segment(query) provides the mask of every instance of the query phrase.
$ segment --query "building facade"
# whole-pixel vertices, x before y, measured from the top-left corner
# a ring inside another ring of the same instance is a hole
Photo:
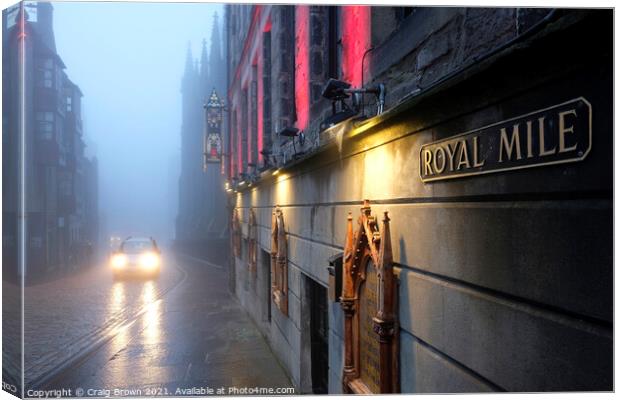
[[[226,12],[228,87],[228,129],[224,140],[225,168],[230,201],[231,289],[256,322],[298,389],[307,393],[542,391],[612,390],[613,353],[612,142],[612,12],[608,10],[366,7],[227,5]]]
[[[56,50],[53,29],[53,6],[49,3],[25,2],[3,11],[3,105],[3,264],[7,273],[17,276],[19,227],[18,218],[21,189],[25,197],[26,281],[37,280],[63,271],[88,266],[98,239],[97,159],[85,156],[81,110],[82,93],[77,85],[71,81],[65,72],[65,65]],[[22,165],[25,185],[21,181]],[[24,132],[23,143],[20,134]]]

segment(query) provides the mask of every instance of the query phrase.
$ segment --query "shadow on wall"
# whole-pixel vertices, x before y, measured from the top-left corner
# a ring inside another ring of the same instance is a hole
[[[406,249],[405,241],[404,237],[401,236],[399,240],[399,246],[400,256],[398,262],[401,264],[409,265],[408,263]]]

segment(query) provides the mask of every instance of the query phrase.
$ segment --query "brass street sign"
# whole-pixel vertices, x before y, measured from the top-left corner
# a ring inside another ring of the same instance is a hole
[[[590,104],[585,98],[581,97],[576,99],[471,131],[421,146],[420,154],[420,176],[423,182],[428,182],[519,169],[578,161],[584,160],[590,150],[592,142],[592,109]]]

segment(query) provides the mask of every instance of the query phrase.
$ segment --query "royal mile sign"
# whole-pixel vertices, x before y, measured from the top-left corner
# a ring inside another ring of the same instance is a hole
[[[500,122],[444,139],[423,145],[420,151],[420,176],[423,182],[429,182],[485,174],[585,160],[591,148],[592,142],[592,109],[590,103],[581,97],[570,101]]]

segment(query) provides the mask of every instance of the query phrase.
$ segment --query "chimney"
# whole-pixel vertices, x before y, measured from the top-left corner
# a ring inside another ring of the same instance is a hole
[[[34,25],[37,31],[46,45],[54,52],[56,52],[54,32],[53,29],[53,5],[49,2],[36,2],[37,10],[37,21]]]

